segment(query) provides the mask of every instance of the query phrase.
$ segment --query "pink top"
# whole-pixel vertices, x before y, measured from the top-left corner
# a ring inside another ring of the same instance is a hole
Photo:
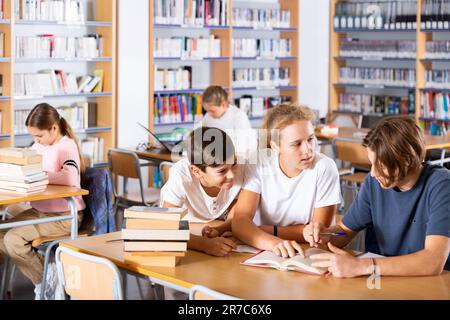
[[[80,158],[76,142],[64,135],[58,142],[52,145],[45,146],[35,142],[31,148],[36,150],[42,157],[43,170],[47,173],[50,184],[69,186],[80,188]],[[70,209],[65,199],[61,198],[62,199],[44,200],[31,202],[31,206],[37,210],[43,212],[65,212],[70,210]],[[81,196],[76,196],[75,200],[78,210],[82,210],[85,208],[85,204]]]

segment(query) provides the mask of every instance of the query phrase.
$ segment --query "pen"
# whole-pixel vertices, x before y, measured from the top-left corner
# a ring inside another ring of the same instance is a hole
[[[320,233],[320,235],[324,235],[335,236],[344,236],[347,234],[344,232],[335,232],[331,233]]]

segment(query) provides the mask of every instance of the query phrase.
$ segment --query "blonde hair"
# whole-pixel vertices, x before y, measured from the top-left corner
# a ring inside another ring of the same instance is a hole
[[[267,114],[264,118],[262,128],[266,131],[268,135],[267,140],[267,147],[271,146],[270,145],[271,139],[271,132],[275,131],[275,135],[276,132],[285,128],[295,122],[303,120],[310,121],[313,125],[315,120],[315,115],[309,107],[300,105],[296,103],[285,103],[268,110]]]

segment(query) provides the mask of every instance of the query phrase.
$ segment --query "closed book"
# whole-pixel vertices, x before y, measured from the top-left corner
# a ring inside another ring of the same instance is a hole
[[[100,79],[101,81],[100,77],[94,76],[90,82],[84,87],[83,91],[84,93],[88,93],[92,92],[95,86],[97,86],[98,83],[99,85]]]
[[[8,181],[2,180],[0,178],[0,183],[1,187],[7,187],[18,188],[29,189],[33,189],[40,186],[45,186],[50,183],[49,182],[48,179],[43,180],[31,183],[16,182],[12,181]]]
[[[0,181],[7,181],[23,183],[30,183],[48,179],[47,175],[45,172],[41,172],[36,174],[25,176],[14,176],[10,175],[0,174]]]
[[[124,241],[124,251],[187,251],[187,242],[185,241],[128,241]]]
[[[30,175],[38,173],[42,171],[42,163],[33,164],[25,165],[21,165],[5,163],[0,163],[0,175],[21,176],[21,177]]]
[[[144,219],[132,218],[127,218],[125,221],[125,229],[147,229],[162,230],[160,229],[169,230],[176,230],[180,229],[183,221],[159,220]]]
[[[124,263],[130,263],[147,266],[175,267],[181,258],[178,254],[184,255],[184,252],[176,253],[178,252],[165,252],[165,255],[161,255],[161,252],[155,252],[159,255],[154,255],[153,252],[124,252]]]
[[[4,186],[3,184],[0,184],[0,191],[15,192],[13,193],[24,194],[37,193],[45,190],[46,189],[46,185],[32,188],[21,188]]]
[[[25,157],[37,155],[37,151],[33,149],[25,148],[12,147],[8,147],[6,148],[0,148],[0,156],[4,156],[21,157]]]
[[[182,225],[182,229],[178,230],[169,230],[165,229],[161,230],[155,229],[122,229],[121,239],[126,240],[178,240],[185,241],[189,240],[190,234],[188,221],[181,221]]]
[[[22,165],[26,165],[40,163],[42,162],[42,156],[37,154],[36,155],[24,157],[17,157],[4,155],[0,155],[0,162],[5,163],[15,164]]]
[[[133,206],[124,210],[124,217],[127,218],[153,219],[156,220],[167,220],[178,221],[182,219],[187,213],[187,209],[183,208],[169,208],[153,207],[137,206]]]

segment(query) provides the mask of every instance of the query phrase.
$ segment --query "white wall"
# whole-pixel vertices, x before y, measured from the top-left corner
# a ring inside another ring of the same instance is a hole
[[[300,0],[300,52],[299,56],[300,64],[300,102],[314,109],[320,110],[321,117],[325,116],[328,110],[328,92],[329,70],[329,24],[330,0]]]
[[[135,147],[139,142],[146,141],[147,137],[146,132],[135,123],[138,121],[148,126],[148,113],[149,99],[148,94],[149,88],[148,75],[149,71],[148,60],[148,42],[149,0],[119,0],[119,18],[118,43],[119,47],[118,54],[119,63],[118,66],[118,147]]]

